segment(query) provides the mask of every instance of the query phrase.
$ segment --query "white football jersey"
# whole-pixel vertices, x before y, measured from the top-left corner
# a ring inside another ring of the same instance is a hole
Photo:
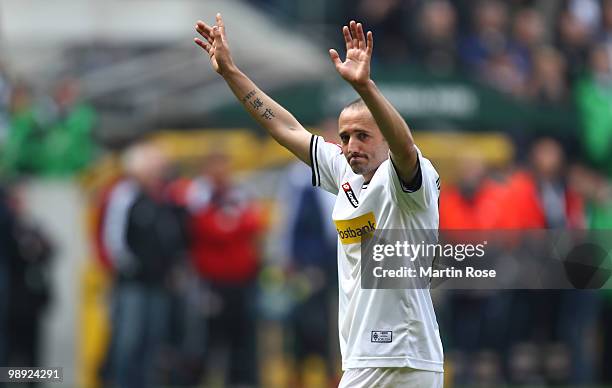
[[[422,185],[412,192],[403,186],[390,159],[382,163],[368,184],[364,186],[364,177],[353,172],[342,153],[339,145],[326,142],[321,136],[312,136],[310,148],[313,184],[337,195],[336,201],[332,216],[338,232],[339,320],[339,333],[343,369],[378,367],[406,367],[439,372],[443,372],[443,350],[429,289],[361,289],[361,234],[352,231],[370,232],[376,229],[396,229],[409,230],[420,229],[437,230],[439,225],[438,201],[439,195],[439,176],[430,161],[423,157],[417,148]]]

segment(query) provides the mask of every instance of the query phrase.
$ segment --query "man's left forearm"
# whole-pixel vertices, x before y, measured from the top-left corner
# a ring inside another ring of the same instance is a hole
[[[388,142],[393,160],[399,170],[401,177],[406,180],[411,179],[414,174],[416,163],[417,154],[414,145],[414,141],[409,127],[399,113],[383,95],[372,80],[368,80],[365,84],[357,85],[352,85],[363,100],[373,116],[384,137]]]

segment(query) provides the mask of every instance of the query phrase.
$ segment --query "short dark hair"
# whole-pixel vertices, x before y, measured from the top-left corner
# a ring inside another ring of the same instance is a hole
[[[364,109],[368,110],[367,106],[363,100],[362,98],[357,98],[349,103],[342,109],[343,111],[349,109]]]

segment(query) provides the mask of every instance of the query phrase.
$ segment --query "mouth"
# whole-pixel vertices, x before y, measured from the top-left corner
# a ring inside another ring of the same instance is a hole
[[[353,163],[354,161],[356,162],[365,161],[365,157],[361,156],[353,156],[349,158],[349,163]]]

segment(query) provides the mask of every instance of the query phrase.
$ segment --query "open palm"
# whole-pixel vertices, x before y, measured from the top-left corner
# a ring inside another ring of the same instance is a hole
[[[329,51],[332,60],[339,74],[348,82],[354,85],[359,85],[367,83],[370,78],[370,66],[373,44],[373,39],[372,32],[368,30],[367,37],[367,41],[363,29],[362,24],[351,21],[348,26],[343,27],[343,34],[346,46],[346,57],[344,61],[341,60],[336,50],[332,49]]]

